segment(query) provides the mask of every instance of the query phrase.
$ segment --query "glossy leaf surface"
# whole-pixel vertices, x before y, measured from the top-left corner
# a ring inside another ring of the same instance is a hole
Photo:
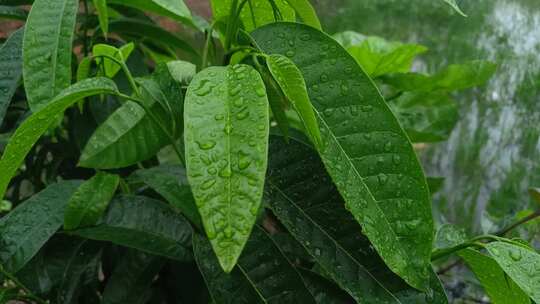
[[[306,24],[317,29],[322,30],[322,27],[316,12],[309,0],[286,0],[287,3],[293,8],[300,19]]]
[[[373,83],[352,58],[335,40],[316,30],[301,24],[277,23],[256,30],[253,35],[261,48],[268,53],[288,54],[302,72],[308,88],[308,92],[316,110],[322,135],[323,143],[320,153],[327,169],[344,199],[348,208],[362,226],[363,230],[388,266],[412,286],[424,290],[428,288],[433,225],[429,192],[422,169],[408,138]]]
[[[260,75],[251,67],[244,65],[225,67],[211,67],[197,74],[188,88],[185,107],[185,128],[186,164],[189,181],[207,234],[224,270],[229,273],[234,266],[249,236],[257,215],[261,202],[267,163],[269,124],[269,110],[265,87]]]
[[[145,252],[182,261],[190,260],[192,254],[189,249],[192,231],[189,223],[169,206],[159,201],[141,196],[123,196],[113,200],[107,213],[97,226],[75,230],[71,232],[72,234],[91,239],[111,242],[115,244],[137,249]]]
[[[104,44],[98,44],[94,45],[92,50],[93,56],[96,56],[96,62],[99,66],[101,64],[103,65],[99,71],[102,75],[109,78],[113,78],[120,70],[121,66],[117,63],[107,58],[101,58],[98,56],[110,56],[116,59],[121,62],[125,63],[134,49],[135,45],[132,43],[128,43],[119,48],[112,46]]]
[[[217,259],[213,256],[209,242],[200,236],[194,236],[194,249],[197,262],[200,269],[204,276],[213,299],[217,303],[307,303],[316,303],[313,297],[303,283],[302,279],[293,266],[281,252],[262,228],[256,227],[253,232],[240,259],[236,268],[229,274],[223,273],[219,266]]]
[[[14,273],[21,269],[39,250],[61,226],[63,222],[64,212],[66,206],[72,193],[76,190],[80,183],[75,181],[69,181],[52,185],[27,200],[5,216],[0,219],[0,261],[5,270]]]
[[[70,199],[69,203],[65,212],[64,229],[70,230],[82,227],[95,225],[105,211],[117,188],[120,180],[120,176],[99,172],[95,176],[83,183]]]
[[[72,39],[73,39],[77,11],[79,2],[75,0],[61,0],[57,1],[43,0],[35,0],[32,6],[25,28],[23,47],[23,66],[24,82],[29,106],[34,112],[42,108],[64,89],[70,86],[71,80]]]
[[[510,278],[533,300],[536,302],[540,302],[540,255],[532,249],[503,242],[493,242],[486,245],[487,250],[493,258]]]
[[[90,96],[101,94],[117,94],[118,90],[113,81],[105,78],[91,78],[75,84],[63,91],[46,105],[44,108],[35,113],[25,120],[12,136],[8,144],[5,149],[0,162],[0,193],[0,197],[4,196],[6,190],[10,180],[22,163],[25,157],[35,143],[66,109],[78,101]]]
[[[116,4],[135,8],[141,10],[145,11],[149,11],[160,15],[170,17],[177,20],[184,22],[190,25],[192,24],[192,18],[191,13],[188,8],[185,4],[183,0],[107,0],[109,4]]]
[[[19,29],[11,35],[7,41],[0,47],[0,124],[1,126],[8,107],[21,79],[22,73],[22,45],[24,29]]]

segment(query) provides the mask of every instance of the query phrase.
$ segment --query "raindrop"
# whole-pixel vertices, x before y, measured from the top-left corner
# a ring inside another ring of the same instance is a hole
[[[382,173],[378,175],[378,181],[381,186],[386,184],[388,180],[388,176],[386,174]]]
[[[517,262],[517,261],[521,260],[522,256],[521,251],[516,249],[517,250],[513,250],[510,252],[510,256],[512,259],[513,260]]]
[[[208,150],[213,148],[214,146],[215,148],[216,142],[214,141],[209,140],[211,141],[201,142],[197,142],[198,145],[200,149],[204,150]]]
[[[211,188],[211,187],[215,185],[216,181],[216,180],[212,178],[207,180],[201,184],[201,189],[203,190],[207,190]]]
[[[259,97],[263,97],[266,96],[266,90],[265,92],[264,88],[258,88],[256,89],[256,93]]]
[[[290,58],[295,56],[295,52],[294,50],[290,50],[286,52],[285,55]]]

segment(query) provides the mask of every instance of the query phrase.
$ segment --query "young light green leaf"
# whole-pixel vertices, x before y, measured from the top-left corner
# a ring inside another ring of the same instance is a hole
[[[364,233],[390,268],[412,286],[425,291],[428,287],[430,276],[430,264],[433,224],[429,191],[422,169],[410,141],[373,83],[343,48],[329,36],[305,25],[289,23],[275,23],[256,30],[252,35],[266,53],[291,54],[291,58],[302,72],[318,117],[324,146],[319,151],[328,171],[336,184],[350,211],[362,226]]]
[[[167,68],[170,74],[175,81],[181,84],[185,84],[186,85],[190,83],[196,74],[197,66],[189,62],[180,60],[171,61],[166,63]]]
[[[147,11],[155,13],[160,15],[169,17],[182,22],[188,25],[194,26],[191,13],[187,6],[185,4],[183,0],[107,0],[109,4],[115,4],[135,8],[143,11]]]
[[[457,0],[444,0],[444,2],[445,2],[449,5],[457,12],[464,17],[467,17],[467,15],[461,10],[456,1]]]
[[[218,261],[212,253],[212,248],[209,242],[199,235],[193,236],[193,245],[197,263],[204,277],[213,299],[216,303],[297,303],[316,304],[315,300],[303,283],[302,279],[291,263],[262,228],[256,226],[244,250],[236,268],[229,274],[222,272],[218,265]]]
[[[104,44],[97,44],[93,46],[93,56],[96,57],[96,62],[98,65],[102,64],[101,70],[99,70],[104,76],[112,79],[120,70],[122,67],[112,60],[105,58],[99,58],[101,56],[110,56],[116,59],[121,62],[125,63],[134,49],[135,45],[131,42],[124,45],[119,49],[113,46]]]
[[[92,62],[92,58],[90,57],[84,57],[80,62],[77,68],[76,76],[77,82],[79,82],[88,78],[89,79]]]
[[[471,249],[466,249],[458,252],[459,256],[463,259],[473,272],[483,287],[493,304],[526,304],[530,303],[530,299],[516,284],[511,278],[508,278],[497,262],[490,257],[475,250]]]
[[[98,15],[98,18],[101,30],[106,39],[108,34],[109,20],[107,2],[107,0],[93,0],[93,3]]]
[[[27,12],[23,9],[17,7],[2,5],[0,5],[0,18],[11,19],[19,20],[23,21],[26,20],[27,16]]]
[[[294,9],[296,13],[304,23],[308,25],[317,29],[322,30],[322,27],[316,12],[309,0],[286,0],[289,5]]]
[[[510,278],[535,302],[540,302],[540,255],[532,249],[504,242],[497,241],[487,244],[486,247],[488,251],[493,258]]]
[[[191,227],[187,221],[170,207],[162,202],[141,196],[123,196],[113,200],[107,213],[97,226],[79,229],[69,233],[89,239],[112,242],[112,243],[136,249],[149,253],[162,256],[181,261],[190,261],[193,255],[188,248],[191,242]]]
[[[197,74],[188,88],[185,109],[185,127],[186,165],[189,181],[202,219],[204,227],[222,267],[226,272],[230,272],[236,263],[249,236],[260,206],[267,162],[269,123],[269,112],[266,91],[260,75],[251,66],[238,65],[226,67],[211,67]]]
[[[82,227],[95,225],[105,211],[117,188],[121,178],[117,175],[98,172],[94,177],[83,183],[79,189],[72,196],[65,212],[64,223],[64,229],[71,230]]]
[[[21,79],[22,73],[22,45],[24,29],[19,29],[11,35],[8,39],[0,48],[0,124],[1,126],[8,107]]]
[[[118,90],[115,84],[112,80],[105,78],[91,78],[75,84],[63,91],[40,110],[36,112],[24,121],[12,136],[8,144],[5,149],[0,162],[0,193],[0,197],[4,196],[6,190],[10,180],[23,162],[28,152],[41,136],[56,120],[66,109],[78,101],[90,96],[101,94],[118,94]]]
[[[5,216],[0,219],[0,262],[3,268],[10,272],[14,273],[21,269],[39,250],[61,226],[63,222],[64,211],[70,197],[81,183],[77,181],[68,181],[52,185],[27,200]]]
[[[284,56],[277,54],[267,56],[267,64],[270,71],[284,94],[291,103],[303,123],[305,129],[308,133],[312,141],[316,147],[320,147],[322,144],[321,136],[318,123],[314,111],[313,107],[309,98],[304,79],[301,72],[291,60]]]
[[[75,0],[61,0],[57,1],[43,0],[35,0],[26,23],[23,45],[23,64],[24,84],[30,109],[34,112],[42,108],[64,89],[70,86],[71,80],[72,43],[79,1]]]

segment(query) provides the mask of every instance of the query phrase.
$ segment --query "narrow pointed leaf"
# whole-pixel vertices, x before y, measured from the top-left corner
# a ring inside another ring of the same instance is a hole
[[[244,65],[225,67],[212,67],[202,71],[194,78],[188,89],[185,108],[185,126],[186,166],[189,180],[203,223],[206,233],[210,240],[221,265],[226,272],[230,272],[238,259],[254,225],[261,201],[267,162],[269,125],[269,112],[266,91],[260,75],[251,67]]]
[[[0,48],[0,124],[1,126],[8,107],[21,79],[22,73],[22,45],[24,29],[19,29],[11,35],[8,39]]]
[[[98,15],[98,19],[99,21],[100,27],[105,37],[107,37],[108,34],[109,20],[107,2],[107,0],[93,0],[93,3]]]
[[[30,108],[35,112],[46,105],[64,89],[70,86],[71,80],[72,41],[74,33],[75,24],[79,1],[75,0],[60,0],[56,1],[44,0],[35,0],[26,23],[23,46],[23,65],[24,83]]]
[[[27,200],[5,216],[0,219],[0,262],[3,268],[10,272],[14,273],[21,269],[39,250],[61,226],[63,222],[64,212],[66,206],[72,193],[76,190],[80,183],[76,181],[69,181],[52,185]]]
[[[287,98],[291,103],[303,123],[305,129],[308,133],[315,146],[320,147],[322,144],[321,136],[316,116],[307,92],[305,81],[301,73],[292,61],[284,56],[275,54],[267,57],[267,61],[268,67],[274,78]]]
[[[212,253],[210,243],[201,236],[194,236],[194,249],[197,263],[206,281],[213,300],[217,303],[301,303],[316,303],[313,297],[303,283],[302,278],[292,265],[276,246],[268,235],[260,227],[256,227],[253,232],[239,261],[237,266],[230,274],[224,273],[219,269],[218,262]]]
[[[306,24],[317,29],[322,30],[322,27],[316,12],[309,0],[286,0],[289,5],[293,8],[300,19]]]
[[[493,258],[510,278],[535,302],[540,302],[540,255],[532,249],[503,242],[493,242],[486,245],[487,250]]]
[[[90,96],[101,94],[118,94],[118,89],[112,80],[104,78],[91,78],[75,84],[63,91],[46,105],[46,106],[26,119],[11,137],[9,142],[5,149],[0,162],[0,193],[0,197],[3,197],[11,179],[24,160],[28,152],[41,136],[56,120],[66,109],[74,104],[78,101]]]
[[[2,5],[0,5],[0,18],[2,18],[20,20],[24,21],[27,17],[27,12],[23,9],[17,7]]]
[[[529,297],[520,289],[512,279],[508,277],[497,263],[497,262],[490,257],[473,249],[460,250],[458,254],[466,263],[471,269],[489,297],[493,304],[505,304],[509,303],[520,304],[526,304],[530,303]]]
[[[126,62],[134,49],[135,45],[131,42],[126,44],[119,48],[112,46],[104,44],[98,44],[94,45],[92,50],[93,56],[96,56],[96,64],[103,64],[102,70],[98,72],[104,71],[104,76],[112,79],[120,70],[121,66],[117,63],[107,58],[100,58],[97,56],[110,56],[116,59],[121,62]]]
[[[461,15],[465,17],[467,17],[467,15],[461,10],[456,1],[457,0],[444,0],[444,2],[445,2],[449,5],[457,12]]]
[[[94,177],[83,183],[70,199],[65,214],[64,225],[64,229],[69,230],[87,226],[95,225],[105,211],[117,188],[120,180],[120,176],[99,172]]]
[[[95,240],[107,241],[120,245],[140,250],[149,253],[162,256],[181,261],[190,260],[192,255],[189,249],[192,231],[189,223],[169,206],[159,201],[141,196],[123,196],[113,200],[107,213],[95,227],[83,228],[70,232],[75,235]]]
[[[121,5],[138,9],[143,11],[147,11],[155,13],[164,16],[169,17],[182,22],[186,23],[188,25],[193,25],[192,15],[188,8],[185,4],[183,0],[108,0],[108,4],[114,4]]]
[[[257,30],[252,34],[264,52],[293,55],[291,59],[301,71],[306,81],[310,98],[314,104],[319,121],[323,142],[320,154],[327,169],[344,199],[350,211],[361,225],[365,234],[389,267],[409,284],[419,289],[426,290],[429,284],[433,224],[429,192],[423,171],[407,136],[373,83],[343,48],[329,36],[305,25],[288,23],[276,23]]]

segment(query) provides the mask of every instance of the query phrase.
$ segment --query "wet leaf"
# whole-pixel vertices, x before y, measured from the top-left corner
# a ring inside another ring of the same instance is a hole
[[[61,0],[57,1],[43,0],[36,0],[33,4],[25,28],[23,47],[23,63],[24,85],[29,105],[32,111],[37,111],[49,103],[64,89],[70,86],[71,82],[72,43],[79,1],[73,0]]]
[[[7,109],[18,86],[22,75],[22,45],[24,29],[19,29],[11,35],[8,39],[0,48],[0,125],[2,125]]]
[[[494,304],[522,304],[520,303],[526,304],[530,303],[529,297],[514,283],[512,279],[508,277],[497,263],[497,262],[490,257],[473,249],[460,250],[458,254],[463,259],[473,272],[483,287],[486,293]]]
[[[323,140],[323,146],[319,152],[329,172],[346,202],[347,207],[361,225],[365,234],[390,268],[412,286],[425,291],[428,287],[433,225],[429,192],[423,172],[412,146],[405,133],[370,79],[358,66],[350,55],[335,41],[321,32],[301,24],[277,23],[261,28],[252,33],[255,39],[265,52],[289,55],[302,72],[308,88],[308,92],[316,110]]]
[[[322,30],[322,27],[315,10],[309,1],[310,0],[286,0],[289,6],[293,8],[300,19],[306,24],[317,29]]]
[[[312,271],[305,269],[298,269],[306,286],[315,299],[316,303],[321,304],[335,304],[352,303],[353,300],[342,290],[336,285],[332,282],[328,280],[316,273]]]
[[[235,269],[229,274],[221,272],[217,259],[213,256],[209,242],[200,236],[194,236],[194,249],[197,263],[204,276],[213,299],[217,303],[307,303],[317,303],[304,284],[299,274],[263,229],[257,226],[254,230]]]
[[[536,302],[540,302],[540,255],[532,249],[519,246],[505,242],[493,242],[486,245],[487,250],[493,258],[510,278],[533,300]]]
[[[65,212],[64,223],[64,229],[70,230],[82,227],[95,225],[105,211],[117,188],[120,180],[120,176],[99,172],[95,176],[83,183],[70,199],[69,203]]]
[[[112,201],[107,213],[95,227],[84,228],[72,231],[71,234],[94,240],[111,242],[115,244],[137,249],[145,252],[181,261],[189,261],[193,255],[189,249],[192,231],[189,223],[169,206],[159,201],[141,196],[121,196]]]
[[[17,207],[5,216],[0,219],[0,261],[5,269],[9,272],[15,273],[23,267],[40,249],[61,226],[63,222],[64,211],[70,197],[81,183],[77,181],[68,181],[52,185],[32,197]]]
[[[147,11],[155,13],[160,15],[169,17],[179,21],[183,22],[188,25],[193,25],[192,15],[188,8],[185,4],[183,0],[106,0],[110,4],[115,4],[135,8],[143,11]]]
[[[108,34],[109,20],[107,2],[107,0],[93,0],[93,3],[98,15],[98,18],[101,30],[106,39]]]
[[[434,248],[437,249],[442,249],[449,248],[465,243],[469,239],[466,234],[464,230],[450,224],[442,224],[437,230],[435,237],[435,241]]]
[[[0,162],[0,193],[0,197],[4,196],[6,190],[10,180],[23,162],[25,157],[32,147],[46,130],[56,121],[57,117],[63,113],[66,109],[78,101],[90,96],[101,94],[117,94],[118,90],[115,84],[110,79],[102,78],[91,78],[75,84],[63,91],[46,105],[45,107],[33,114],[24,121],[12,136],[8,144],[5,149]]]
[[[92,54],[96,57],[96,62],[98,66],[102,64],[103,65],[98,71],[100,76],[104,76],[112,79],[120,70],[121,66],[117,63],[107,58],[101,58],[98,56],[110,56],[116,59],[121,62],[126,62],[134,49],[135,45],[131,42],[126,44],[119,48],[112,46],[104,44],[97,44],[93,46]]]
[[[269,112],[266,91],[260,75],[251,67],[244,65],[225,67],[211,67],[197,74],[188,89],[185,108],[185,128],[186,164],[188,177],[203,223],[207,235],[224,270],[229,273],[234,266],[248,238],[260,207],[267,162],[269,123]]]

